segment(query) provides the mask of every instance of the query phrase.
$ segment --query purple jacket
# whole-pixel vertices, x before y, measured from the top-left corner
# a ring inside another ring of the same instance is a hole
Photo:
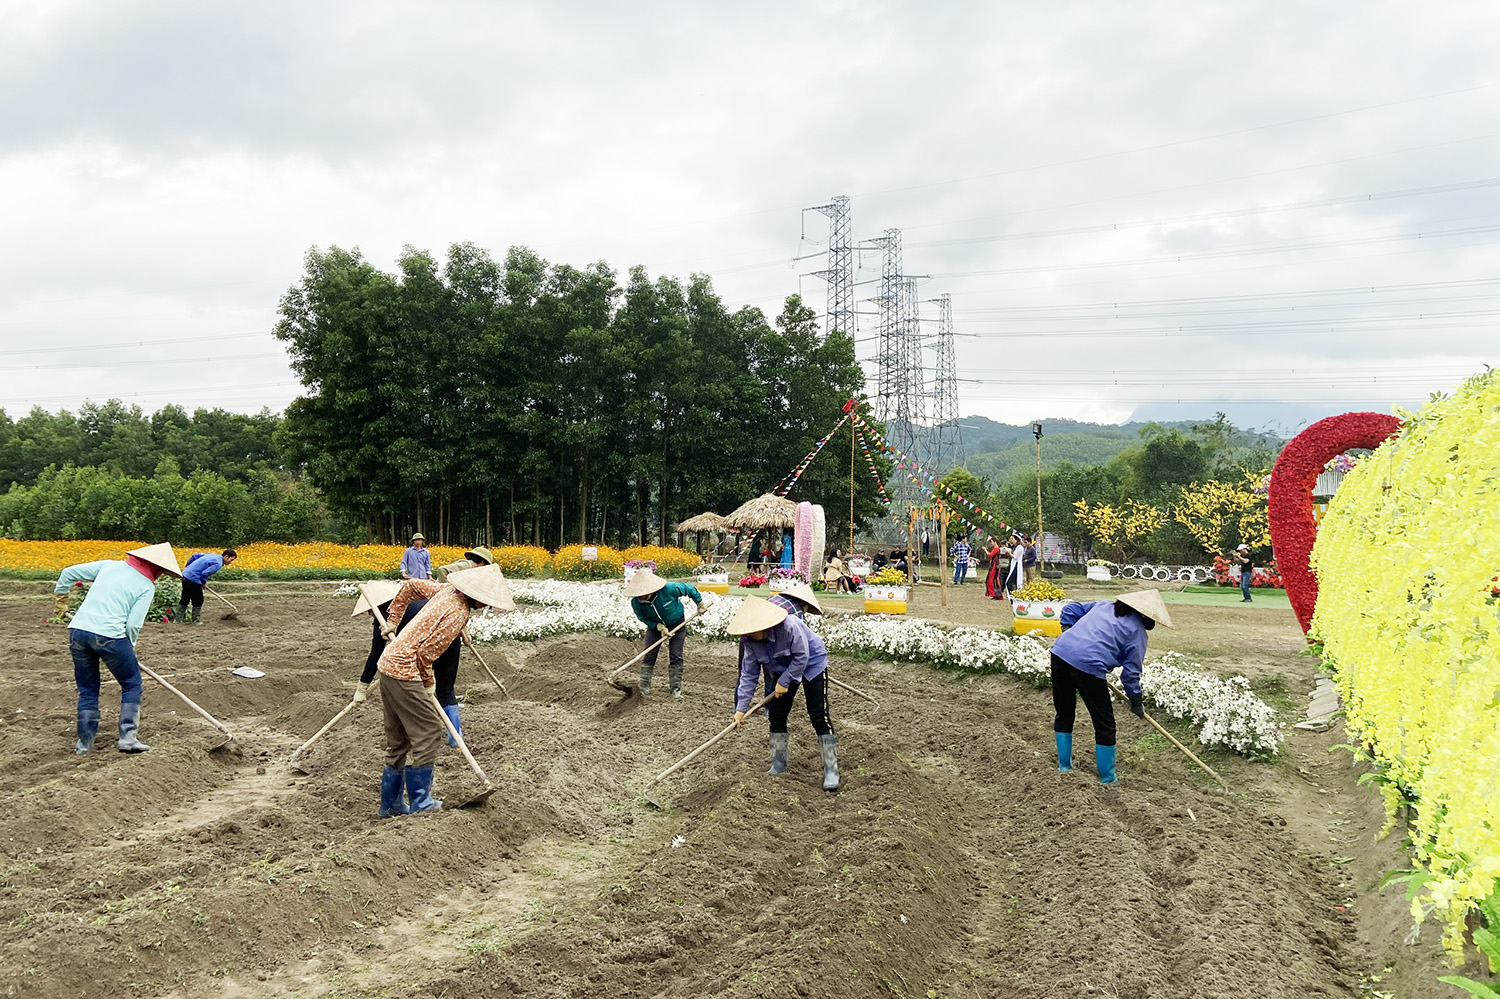
[[[1134,614],[1116,617],[1114,600],[1066,604],[1061,616],[1061,623],[1068,627],[1052,646],[1051,653],[1080,672],[1104,679],[1113,668],[1120,668],[1122,682],[1127,694],[1133,697],[1142,695],[1140,676],[1147,644],[1147,632],[1140,618]]]
[[[758,641],[746,636],[741,641],[739,680],[736,693],[736,711],[748,710],[759,679],[764,673],[767,694],[778,684],[786,686],[817,677],[827,669],[827,650],[822,640],[798,617],[789,615],[783,622],[768,630],[766,640]]]

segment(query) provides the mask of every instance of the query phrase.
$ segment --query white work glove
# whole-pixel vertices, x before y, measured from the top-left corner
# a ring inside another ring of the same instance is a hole
[[[361,682],[357,686],[357,688],[353,696],[353,703],[362,703],[367,699],[370,684]]]

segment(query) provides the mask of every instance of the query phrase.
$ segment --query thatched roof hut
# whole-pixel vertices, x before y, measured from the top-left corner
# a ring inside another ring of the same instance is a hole
[[[680,533],[692,533],[708,531],[719,531],[723,530],[724,517],[712,512],[705,512],[680,522],[675,529]]]
[[[755,531],[771,528],[795,528],[797,503],[771,494],[764,494],[744,504],[722,519],[722,529],[736,532]]]

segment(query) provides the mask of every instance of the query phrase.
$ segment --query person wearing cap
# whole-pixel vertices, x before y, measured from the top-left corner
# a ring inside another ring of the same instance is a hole
[[[1242,594],[1242,602],[1252,602],[1251,591],[1254,567],[1253,560],[1250,554],[1250,545],[1243,543],[1238,546],[1232,557],[1234,564],[1240,568],[1240,586]]]
[[[223,550],[222,555],[198,552],[190,556],[184,566],[182,576],[182,591],[178,607],[177,620],[183,624],[202,624],[201,613],[205,598],[203,588],[209,578],[232,563],[237,557],[236,551],[232,548]]]
[[[378,662],[384,721],[385,765],[382,773],[380,818],[439,809],[442,803],[432,797],[433,768],[443,732],[442,710],[437,700],[434,663],[463,634],[472,610],[485,605],[508,611],[515,608],[502,572],[495,565],[452,572],[446,584],[428,580],[406,580],[393,598],[383,634],[389,641]],[[401,627],[416,599],[427,599],[424,608],[412,615],[409,626]]]
[[[1059,772],[1072,771],[1072,737],[1077,698],[1082,697],[1094,727],[1096,767],[1101,784],[1116,783],[1116,724],[1107,675],[1118,667],[1132,713],[1144,718],[1143,697],[1140,678],[1147,642],[1147,633],[1158,623],[1171,628],[1172,621],[1158,590],[1148,589],[1121,595],[1113,601],[1072,602],[1065,605],[1059,618],[1064,630],[1051,648],[1051,680],[1055,713],[1054,726]]]
[[[431,578],[431,567],[430,554],[426,549],[425,537],[420,532],[412,535],[410,546],[405,550],[402,560],[400,570],[403,579],[427,580]]]
[[[675,629],[668,642],[671,697],[682,698],[683,656],[686,632],[684,625],[688,619],[681,598],[692,598],[695,614],[702,607],[703,598],[699,590],[691,584],[667,581],[649,570],[638,570],[624,588],[623,595],[631,598],[631,607],[638,620],[645,624],[644,643],[648,650],[642,660],[639,690],[644,695],[650,695],[652,678],[662,639]]]
[[[478,546],[465,552],[463,558],[439,567],[433,571],[433,578],[440,582],[445,582],[451,572],[488,565],[495,564],[495,559],[490,549],[484,546]]]
[[[139,740],[138,732],[143,688],[140,669],[134,648],[156,592],[155,582],[162,572],[182,576],[174,550],[165,542],[130,551],[123,561],[104,560],[70,566],[61,571],[54,588],[58,603],[58,617],[66,610],[69,590],[76,584],[93,581],[83,602],[70,622],[69,649],[75,670],[75,681],[78,691],[75,753],[86,754],[92,749],[99,727],[100,666],[101,661],[120,684],[121,700],[117,749],[125,753],[149,752],[150,747]]]
[[[798,689],[805,689],[807,714],[819,737],[824,774],[822,788],[827,791],[838,791],[840,781],[836,754],[837,740],[830,719],[827,691],[827,650],[821,638],[808,627],[801,616],[789,612],[786,607],[756,596],[747,596],[726,630],[728,634],[742,636],[734,724],[742,725],[759,681],[764,676],[766,693],[772,697],[767,706],[770,734],[771,775],[784,773],[788,767],[789,745],[788,718]]]

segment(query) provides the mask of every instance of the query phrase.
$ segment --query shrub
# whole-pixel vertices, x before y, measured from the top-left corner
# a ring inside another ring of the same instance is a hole
[[[497,564],[508,578],[529,578],[542,576],[552,556],[545,548],[526,545],[505,545],[492,550]]]
[[[582,558],[583,545],[576,544],[563,547],[557,551],[552,560],[554,576],[559,579],[575,580],[603,579],[621,576],[625,558],[619,550],[603,545],[589,546],[597,549],[597,560],[585,562]]]
[[[656,564],[655,573],[666,578],[683,577],[692,575],[702,562],[702,557],[679,548],[660,546],[636,546],[625,550],[622,554],[623,559],[650,561]]]

